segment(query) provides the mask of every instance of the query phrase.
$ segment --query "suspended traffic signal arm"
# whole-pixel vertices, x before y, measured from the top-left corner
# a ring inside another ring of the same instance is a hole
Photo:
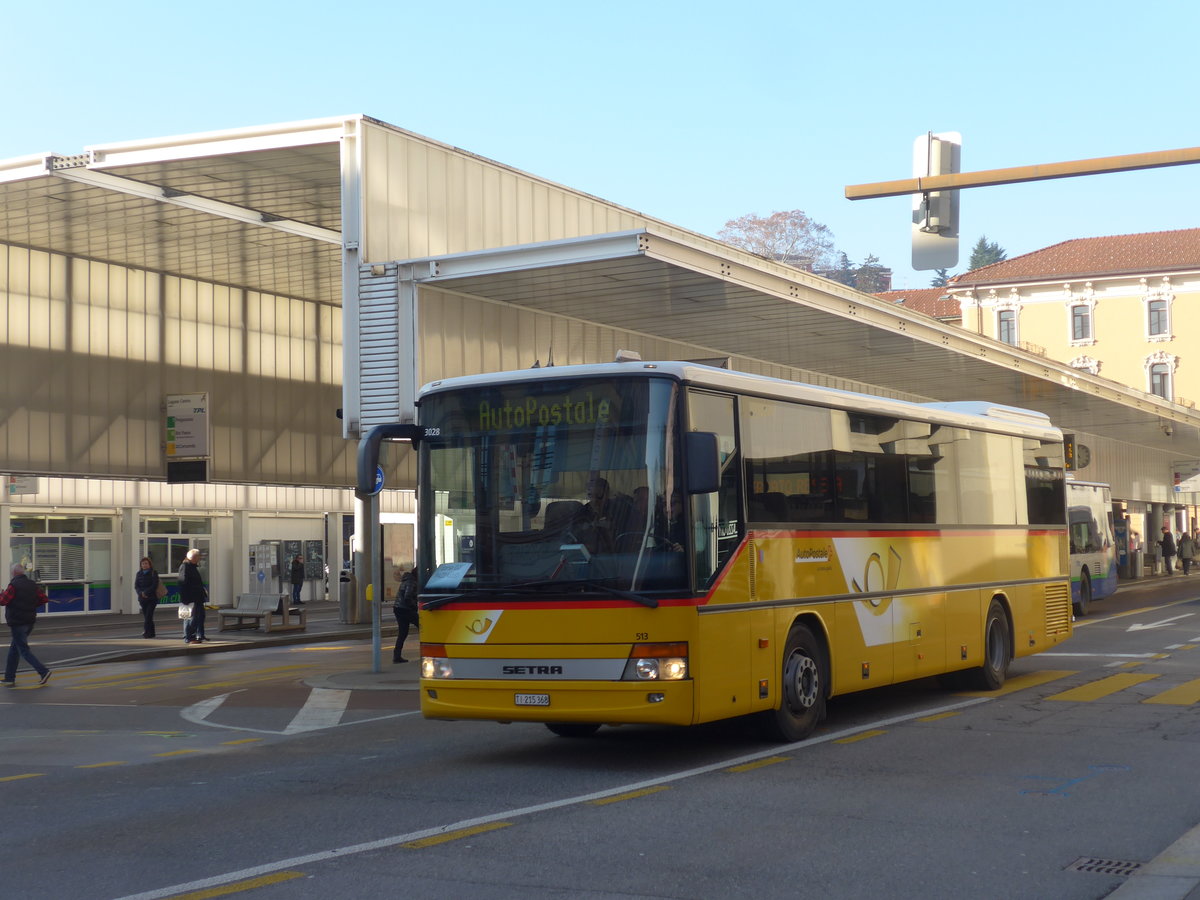
[[[882,198],[932,191],[961,189],[1145,169],[1200,163],[1200,147],[1152,152],[1065,162],[963,173],[935,175],[892,181],[846,186],[844,195],[851,200]]]

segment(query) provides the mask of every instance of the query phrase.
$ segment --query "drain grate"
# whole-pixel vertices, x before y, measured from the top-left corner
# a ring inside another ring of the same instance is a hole
[[[1068,871],[1092,872],[1109,875],[1127,876],[1132,875],[1140,869],[1143,863],[1134,861],[1106,859],[1102,858],[1082,857],[1066,867]]]

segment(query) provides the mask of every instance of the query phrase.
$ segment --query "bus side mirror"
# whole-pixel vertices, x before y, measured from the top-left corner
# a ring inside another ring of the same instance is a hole
[[[706,432],[688,432],[685,436],[685,444],[687,480],[687,492],[691,495],[713,493],[720,489],[720,465],[716,433]]]

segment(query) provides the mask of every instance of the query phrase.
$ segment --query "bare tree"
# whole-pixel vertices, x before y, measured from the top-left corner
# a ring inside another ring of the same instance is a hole
[[[717,237],[725,242],[758,255],[810,270],[833,268],[836,263],[832,232],[826,226],[813,220],[800,209],[777,212],[765,217],[749,214],[727,221]]]

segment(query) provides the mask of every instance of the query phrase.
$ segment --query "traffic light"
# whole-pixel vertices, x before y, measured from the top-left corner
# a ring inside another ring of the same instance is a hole
[[[912,265],[915,270],[949,269],[958,263],[959,215],[959,190],[945,191],[926,191],[913,194],[912,233]],[[955,132],[929,133],[917,138],[914,144],[913,175],[918,178],[934,175],[957,174],[961,169],[961,135]]]

